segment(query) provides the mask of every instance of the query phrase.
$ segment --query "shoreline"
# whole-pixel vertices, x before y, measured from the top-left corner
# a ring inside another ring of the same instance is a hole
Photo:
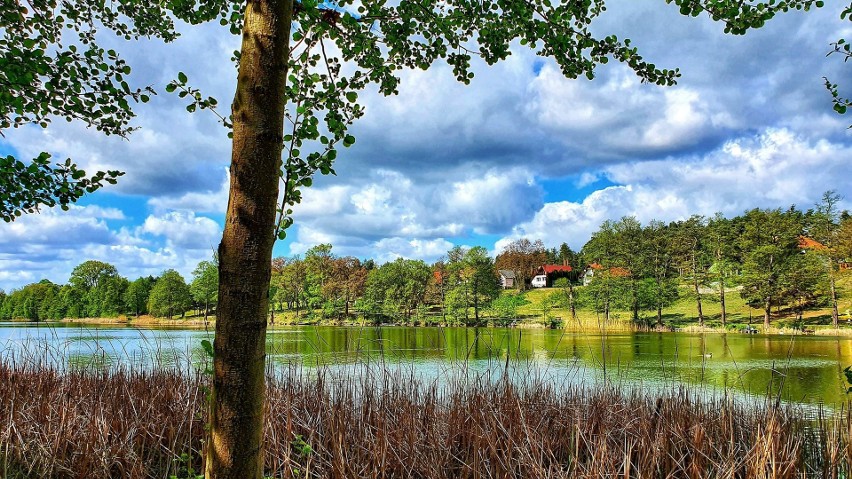
[[[108,326],[122,326],[152,329],[159,328],[192,329],[215,329],[215,316],[211,316],[207,321],[199,317],[168,319],[145,315],[137,318],[133,317],[67,318],[62,320],[37,322],[14,320],[9,322],[24,324],[46,324]],[[726,328],[711,326],[688,325],[678,328],[649,328],[637,327],[626,321],[613,324],[567,324],[561,328],[553,328],[554,331],[562,331],[568,333],[597,333],[604,332],[609,334],[626,333],[647,333],[724,334],[745,334],[738,329],[747,326],[738,324],[730,325]],[[293,327],[401,327],[424,328],[471,327],[475,326],[428,324],[383,323],[378,325],[351,320],[321,320],[312,322],[277,321],[267,325],[268,331]],[[852,327],[843,327],[838,329],[810,325],[812,332],[806,333],[794,328],[773,326],[764,331],[762,324],[751,324],[760,331],[755,335],[764,336],[800,336],[845,337],[852,336]],[[512,326],[484,325],[479,328],[512,329],[551,329],[539,319],[521,319]]]

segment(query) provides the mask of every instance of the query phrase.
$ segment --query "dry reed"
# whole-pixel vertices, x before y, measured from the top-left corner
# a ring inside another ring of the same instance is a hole
[[[849,409],[806,419],[790,407],[744,405],[725,398],[702,398],[683,389],[653,394],[602,386],[588,388],[556,385],[536,378],[535,373],[525,378],[459,374],[439,382],[422,380],[410,372],[363,365],[344,370],[288,368],[270,374],[266,431],[267,475],[278,478],[598,478],[602,477],[737,478],[849,477],[852,449]],[[0,478],[149,478],[186,477],[188,466],[200,470],[204,429],[205,379],[204,374],[144,368],[57,372],[41,363],[0,361]]]

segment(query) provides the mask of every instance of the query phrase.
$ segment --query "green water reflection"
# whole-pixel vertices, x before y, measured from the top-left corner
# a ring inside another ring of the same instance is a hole
[[[770,393],[790,402],[835,404],[846,400],[843,367],[852,364],[852,338],[660,333],[579,334],[547,330],[447,328],[365,327],[292,327],[268,332],[267,353],[270,363],[276,366],[300,364],[310,369],[318,365],[344,367],[369,363],[408,367],[419,374],[438,377],[449,368],[479,371],[500,371],[508,361],[513,370],[530,371],[556,381],[578,385],[606,381],[642,387],[654,387],[682,384],[718,391],[726,389],[736,393],[763,397]],[[50,350],[54,357],[61,356],[67,364],[101,367],[125,364],[190,367],[203,357],[200,341],[211,336],[207,331],[164,329],[157,330],[122,327],[53,327],[0,323],[0,346],[5,353],[21,356],[24,351]]]

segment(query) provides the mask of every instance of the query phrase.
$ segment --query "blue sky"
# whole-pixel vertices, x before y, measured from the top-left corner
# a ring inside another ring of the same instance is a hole
[[[839,19],[841,4],[834,2],[818,12],[790,12],[741,38],[722,34],[723,27],[705,18],[685,18],[663,0],[613,1],[595,26],[596,32],[631,38],[645,58],[665,68],[680,67],[683,76],[676,87],[664,88],[640,83],[628,69],[613,62],[599,69],[595,81],[563,79],[553,63],[515,45],[508,60],[492,68],[475,62],[476,76],[470,86],[458,85],[446,64],[425,71],[403,71],[399,95],[387,99],[370,90],[361,95],[367,113],[353,128],[357,145],[341,153],[336,164],[337,176],[318,178],[295,213],[296,224],[275,250],[276,255],[300,254],[321,241],[333,243],[335,253],[385,261],[402,256],[434,261],[454,245],[483,245],[494,253],[514,238],[542,239],[549,247],[565,242],[578,250],[603,221],[632,214],[642,221],[683,219],[694,213],[736,215],[750,207],[811,207],[826,189],[834,189],[847,197],[841,206],[852,210],[851,118],[835,115],[821,79],[826,75],[852,95],[851,69],[838,58],[825,56],[833,40],[852,37],[852,22]],[[140,128],[127,139],[107,138],[77,123],[56,122],[45,130],[33,126],[2,132],[0,151],[30,158],[45,150],[60,158],[71,157],[88,170],[117,169],[127,172],[119,184],[87,197],[68,213],[48,210],[0,227],[0,287],[7,290],[44,278],[64,283],[74,265],[91,258],[110,262],[131,279],[173,268],[188,276],[197,262],[210,257],[219,240],[227,194],[229,143],[224,129],[207,113],[188,114],[181,99],[162,90],[182,70],[190,76],[190,83],[225,104],[233,94],[236,74],[228,59],[240,40],[214,24],[200,27],[181,27],[182,37],[168,46],[152,40],[136,43],[107,39],[133,66],[132,84],[155,87],[161,93],[138,109],[134,125]]]

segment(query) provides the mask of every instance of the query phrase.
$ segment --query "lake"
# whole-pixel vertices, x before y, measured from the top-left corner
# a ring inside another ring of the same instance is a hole
[[[442,378],[459,373],[503,374],[508,363],[512,376],[521,379],[533,376],[560,384],[584,385],[609,384],[650,389],[687,385],[696,390],[761,400],[771,393],[790,403],[834,405],[846,401],[844,367],[852,364],[852,338],[729,334],[647,333],[587,334],[538,329],[369,327],[293,327],[270,330],[267,337],[268,361],[275,367],[298,365],[310,374],[318,365],[358,375],[365,364],[409,369],[420,376]],[[194,329],[139,329],[131,327],[56,324],[0,323],[0,353],[9,358],[41,357],[61,367],[132,365],[146,367],[191,367],[203,358],[202,339],[212,339],[212,332]]]

